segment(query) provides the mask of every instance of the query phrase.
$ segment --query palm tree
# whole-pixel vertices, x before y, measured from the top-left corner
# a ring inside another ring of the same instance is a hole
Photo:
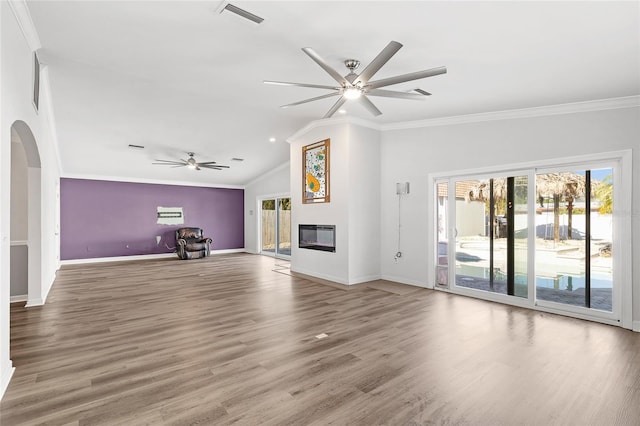
[[[554,205],[553,209],[554,213],[554,242],[559,242],[560,237],[559,232],[560,201],[564,198],[567,202],[568,222],[567,238],[572,239],[572,224],[573,204],[576,198],[585,195],[585,177],[572,172],[561,172],[536,175],[536,192],[542,206],[542,201],[546,198],[552,198]]]
[[[568,221],[568,232],[567,237],[572,239],[572,224],[573,204],[576,199],[585,194],[585,177],[572,172],[561,172],[536,175],[536,192],[542,208],[544,198],[552,198],[554,206],[553,208],[554,214],[554,241],[559,243],[560,237],[560,203],[563,198],[567,201]],[[490,180],[485,180],[478,183],[469,193],[467,197],[467,201],[488,201],[490,190]],[[506,178],[495,178],[493,181],[493,185],[494,204],[506,198]]]
[[[612,181],[613,177],[610,173],[609,175],[605,176],[602,181],[597,184],[593,189],[595,197],[599,200],[600,204],[599,212],[602,214],[611,214],[613,210],[613,186]]]

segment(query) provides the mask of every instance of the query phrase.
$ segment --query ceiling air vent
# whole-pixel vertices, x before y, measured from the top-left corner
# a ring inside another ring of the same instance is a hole
[[[225,7],[223,8],[221,12],[226,11],[224,10],[231,12],[251,21],[258,24],[262,23],[264,19],[245,10],[231,4],[227,3]]]
[[[420,94],[427,96],[431,96],[432,94],[423,90],[419,88],[417,88],[412,90]]]

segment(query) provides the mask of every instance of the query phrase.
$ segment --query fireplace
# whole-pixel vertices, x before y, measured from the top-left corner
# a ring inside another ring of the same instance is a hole
[[[335,252],[335,225],[301,225],[299,227],[299,248],[301,248],[331,252]]]

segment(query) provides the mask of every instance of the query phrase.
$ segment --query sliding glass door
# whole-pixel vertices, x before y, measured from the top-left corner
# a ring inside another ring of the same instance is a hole
[[[290,198],[284,197],[282,198],[273,198],[261,200],[261,253],[274,256],[290,256],[291,252],[291,217]]]
[[[454,180],[455,200],[455,286],[525,298],[528,294],[527,281],[527,206],[528,176],[508,176],[474,179]]]
[[[611,312],[613,308],[613,168],[600,168],[598,169],[564,169],[551,172],[537,173],[536,178],[538,199],[536,229],[536,293],[539,300]]]
[[[620,319],[616,301],[620,304],[620,289],[616,287],[614,237],[615,216],[614,185],[617,163],[613,161],[608,164],[576,164],[568,167],[543,169],[524,169],[509,173],[439,177],[434,182],[434,279],[436,287],[492,300],[512,300],[520,306],[537,306],[607,319]]]

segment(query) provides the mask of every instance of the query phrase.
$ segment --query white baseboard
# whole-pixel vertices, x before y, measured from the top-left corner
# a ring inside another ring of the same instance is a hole
[[[0,377],[0,400],[1,400],[8,386],[15,369],[12,364],[12,360],[9,360],[6,366],[1,370],[2,374]]]
[[[382,279],[380,275],[376,274],[376,275],[363,276],[355,278],[349,280],[349,284],[352,285],[368,282]]]
[[[429,286],[422,282],[416,280],[408,279],[403,277],[383,274],[381,278],[381,279],[394,282],[425,288],[434,288],[431,286]]]
[[[290,270],[295,273],[298,273],[312,277],[318,278],[336,283],[345,285],[349,285],[348,281],[339,277],[331,275],[325,274],[319,274],[314,271],[307,271],[302,269],[296,268],[292,266]]]
[[[38,299],[27,299],[27,301],[25,305],[25,307],[29,307],[40,306],[44,305],[45,301],[41,298],[36,298]]]
[[[20,295],[10,296],[10,303],[22,302],[26,302],[28,299],[28,295],[26,294],[22,295]]]
[[[640,332],[640,321],[633,321],[632,331],[633,330],[635,332]]]
[[[215,250],[211,250],[211,255],[225,254],[238,253],[249,253],[246,249],[242,248],[243,249],[233,249]]]
[[[60,261],[61,265],[87,264],[92,263],[117,262],[123,261],[142,260],[147,260],[177,257],[177,253],[162,253],[158,254],[140,255],[107,257],[97,258],[75,259],[66,260]],[[211,250],[211,255],[235,253],[242,253],[247,251],[243,248],[240,249]]]
[[[47,286],[43,289],[44,294],[42,295],[43,303],[43,304],[46,303],[46,300],[50,291],[53,286],[54,285],[57,274],[57,269],[53,274],[49,281]]]
[[[98,258],[74,259],[66,260],[62,260],[60,265],[70,265],[79,264],[96,263],[113,262],[134,260],[157,259],[163,258],[176,257],[176,253],[164,253],[160,254],[141,255],[125,256],[106,257]]]

